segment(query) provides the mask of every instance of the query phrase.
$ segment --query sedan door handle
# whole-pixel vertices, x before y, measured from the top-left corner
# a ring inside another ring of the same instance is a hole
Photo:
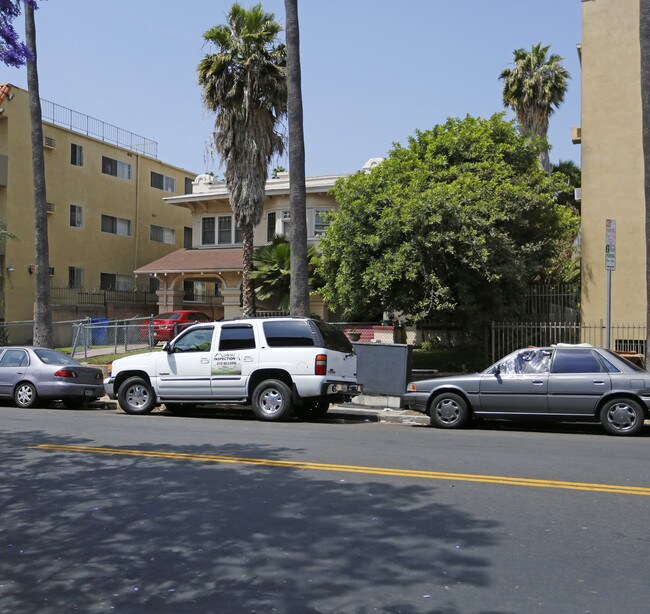
[[[538,386],[542,386],[544,384],[544,380],[533,380],[533,385]]]
[[[594,384],[599,385],[604,385],[604,380],[598,380],[594,379],[593,382]]]

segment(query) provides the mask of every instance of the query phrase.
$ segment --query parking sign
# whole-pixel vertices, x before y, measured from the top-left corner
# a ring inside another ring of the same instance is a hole
[[[616,269],[616,221],[611,219],[606,219],[606,246],[605,258],[606,270],[611,271]]]

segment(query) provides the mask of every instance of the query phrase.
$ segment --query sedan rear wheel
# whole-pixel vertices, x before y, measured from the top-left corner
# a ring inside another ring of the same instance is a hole
[[[432,424],[440,428],[450,429],[463,427],[468,423],[470,416],[470,412],[464,399],[458,395],[450,392],[448,393],[443,393],[434,398],[431,404],[429,413],[430,413]]]
[[[600,420],[604,428],[609,434],[618,435],[632,435],[637,433],[643,428],[644,418],[644,414],[642,408],[636,401],[625,398],[619,398],[608,401],[601,410],[600,415]]]
[[[34,406],[38,399],[37,391],[34,385],[29,382],[21,382],[16,388],[14,392],[14,400],[17,406],[23,408],[29,408]]]

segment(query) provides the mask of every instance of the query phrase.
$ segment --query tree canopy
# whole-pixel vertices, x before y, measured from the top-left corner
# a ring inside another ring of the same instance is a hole
[[[537,137],[547,138],[549,118],[563,101],[567,90],[570,74],[562,64],[562,57],[556,54],[547,55],[551,46],[532,45],[531,51],[522,48],[514,51],[514,67],[503,70],[499,77],[503,82],[503,103],[514,111],[521,129],[525,132]],[[545,169],[550,172],[551,168],[547,148],[540,152],[540,160]]]
[[[558,196],[568,189],[565,175],[546,175],[536,159],[546,143],[522,134],[500,114],[487,119],[474,118],[454,119],[411,137],[406,148],[395,143],[387,159],[369,172],[360,172],[338,182],[332,191],[340,206],[320,246],[319,274],[325,282],[321,292],[331,307],[341,309],[346,318],[386,311],[402,312],[415,321],[435,318],[436,314],[452,313],[457,322],[474,324],[518,314],[526,284],[546,277],[562,247],[572,242],[579,221],[569,206],[558,204]]]
[[[0,61],[8,66],[17,67],[23,66],[27,59],[32,59],[33,55],[26,44],[21,42],[13,24],[15,19],[20,15],[22,0],[0,0]],[[25,0],[25,3],[29,5],[32,9],[37,9],[37,0]]]

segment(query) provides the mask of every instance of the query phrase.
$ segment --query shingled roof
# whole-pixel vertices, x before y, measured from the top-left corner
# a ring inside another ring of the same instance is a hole
[[[210,249],[182,249],[171,253],[136,270],[134,274],[192,273],[217,273],[225,271],[241,271],[243,250],[239,248],[212,248]]]

